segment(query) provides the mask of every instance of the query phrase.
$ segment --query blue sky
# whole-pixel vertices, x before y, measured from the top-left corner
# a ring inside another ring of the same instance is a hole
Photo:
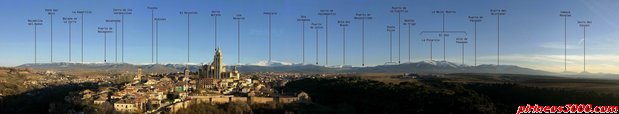
[[[397,14],[388,12],[394,6],[406,6],[410,12],[401,14],[401,19],[416,19],[417,25],[412,27],[411,54],[412,61],[429,60],[429,44],[420,41],[424,38],[441,38],[436,35],[420,34],[421,31],[437,31],[442,29],[442,16],[431,12],[435,10],[453,10],[457,13],[446,15],[445,29],[451,31],[466,31],[468,36],[454,34],[446,39],[446,60],[461,63],[461,46],[455,43],[455,37],[469,37],[469,43],[465,45],[465,64],[473,66],[473,23],[469,22],[467,16],[483,16],[484,18],[477,26],[477,48],[478,64],[496,64],[496,55],[497,17],[490,15],[490,9],[506,9],[508,13],[500,18],[501,56],[501,64],[509,64],[556,72],[563,72],[563,34],[564,20],[558,13],[563,10],[571,11],[572,16],[567,18],[567,70],[573,72],[582,72],[582,43],[583,31],[576,22],[580,20],[589,20],[593,22],[587,30],[587,71],[592,72],[619,73],[619,54],[616,50],[619,21],[619,16],[612,11],[618,11],[619,1],[605,0],[588,1],[584,0],[502,0],[498,1],[480,0],[422,0],[277,0],[255,1],[227,0],[223,1],[190,0],[176,1],[142,0],[117,0],[95,1],[73,0],[34,0],[30,1],[12,0],[2,0],[0,4],[1,24],[0,29],[0,53],[3,53],[0,66],[13,66],[34,62],[34,27],[27,25],[26,19],[42,19],[44,24],[37,27],[38,49],[38,62],[45,63],[50,62],[50,18],[44,10],[48,8],[59,9],[53,20],[53,62],[68,62],[68,25],[62,22],[62,17],[78,17],[78,23],[72,25],[72,58],[73,62],[80,62],[80,23],[82,19],[70,11],[79,10],[91,10],[93,14],[86,14],[84,18],[84,62],[103,62],[103,34],[97,33],[97,27],[114,27],[113,23],[104,22],[108,19],[120,19],[120,15],[113,15],[112,8],[133,8],[133,14],[125,16],[125,61],[134,64],[151,64],[151,11],[145,7],[156,6],[155,16],[168,19],[159,23],[160,54],[159,63],[186,63],[187,17],[178,13],[182,11],[195,11],[199,14],[191,16],[190,63],[211,62],[214,49],[214,18],[210,16],[211,11],[220,10],[222,16],[218,17],[218,41],[224,53],[224,64],[236,64],[237,58],[237,26],[232,17],[237,14],[242,14],[246,19],[241,22],[241,64],[252,64],[262,61],[268,60],[268,18],[263,12],[274,11],[279,13],[272,17],[273,61],[301,63],[301,23],[295,20],[303,14],[312,20],[306,23],[306,63],[315,63],[316,31],[309,28],[310,23],[321,23],[325,26],[325,17],[316,14],[322,9],[332,9],[338,14],[329,17],[329,65],[342,65],[342,28],[337,25],[337,20],[347,20],[351,21],[346,30],[346,60],[348,65],[361,66],[361,21],[353,19],[355,13],[371,12],[373,19],[365,22],[366,38],[366,64],[371,66],[384,64],[389,61],[389,35],[386,26],[393,25],[397,28],[393,33],[394,61],[398,60],[397,42],[401,44],[401,62],[408,62],[408,27],[401,26],[401,41],[398,42]],[[319,64],[325,65],[325,28],[319,31]],[[108,35],[108,62],[114,62],[114,32]],[[434,43],[434,60],[442,60],[443,41]]]

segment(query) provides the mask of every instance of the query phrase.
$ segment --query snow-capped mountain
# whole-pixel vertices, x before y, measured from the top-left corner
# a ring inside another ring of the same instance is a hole
[[[391,65],[383,65],[363,67],[343,66],[321,66],[309,64],[296,64],[288,62],[274,61],[270,63],[266,61],[260,61],[256,63],[237,66],[240,72],[289,72],[312,73],[343,73],[347,72],[368,73],[409,73],[413,72],[420,73],[498,73],[521,74],[534,74],[538,75],[543,74],[554,74],[554,73],[526,68],[513,65],[484,65],[472,66],[455,63],[447,61],[433,61],[427,60],[416,62],[406,63]],[[25,64],[17,67],[22,67],[31,68],[37,70],[41,70],[74,71],[89,71],[93,72],[97,71],[112,72],[134,72],[139,66],[146,72],[180,72],[185,68],[186,64],[154,64],[136,65],[124,63],[115,64],[111,63],[40,63],[38,64]],[[187,65],[191,71],[197,72],[202,65],[198,64],[196,65]],[[235,65],[227,65],[230,70]]]
[[[422,61],[414,63],[412,64],[416,64],[417,67],[425,66],[429,66],[444,67],[454,68],[465,67],[466,65],[459,64],[451,62],[445,61],[438,61],[428,60],[424,60],[426,61]]]
[[[249,64],[247,65],[262,66],[286,66],[293,65],[293,63],[288,62],[274,61],[268,62],[270,61],[262,60],[264,61],[259,61],[253,64]]]

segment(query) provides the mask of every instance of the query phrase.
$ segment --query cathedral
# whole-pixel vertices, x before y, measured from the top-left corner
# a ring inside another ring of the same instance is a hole
[[[233,79],[238,80],[240,77],[240,75],[235,66],[232,70],[233,71],[227,71],[225,66],[223,64],[223,57],[220,48],[216,48],[214,57],[212,63],[204,65],[200,68],[199,73],[200,78],[220,79]]]

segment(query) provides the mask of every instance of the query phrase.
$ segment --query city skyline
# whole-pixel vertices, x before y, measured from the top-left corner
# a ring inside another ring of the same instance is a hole
[[[0,2],[3,8],[18,10],[20,14],[7,10],[0,11],[3,15],[11,17],[0,19],[5,25],[0,28],[0,53],[6,53],[4,59],[0,60],[0,66],[15,66],[27,63],[34,63],[34,28],[26,24],[27,19],[42,19],[44,24],[37,28],[37,49],[42,50],[37,53],[38,63],[49,63],[50,57],[49,49],[50,19],[44,9],[59,9],[54,16],[53,27],[53,62],[68,62],[68,25],[62,23],[62,17],[78,17],[77,21],[72,28],[72,62],[80,63],[79,38],[82,18],[71,11],[88,10],[93,12],[84,16],[84,63],[103,63],[103,35],[96,33],[98,27],[114,27],[114,23],[105,23],[106,19],[121,19],[121,15],[114,15],[112,9],[123,8],[133,9],[132,15],[123,16],[126,30],[115,28],[118,32],[125,31],[125,62],[133,64],[151,64],[151,31],[147,30],[151,23],[151,10],[146,7],[159,7],[154,12],[154,18],[166,18],[166,22],[158,23],[160,46],[159,63],[186,64],[187,17],[178,13],[184,11],[194,11],[199,12],[191,17],[190,56],[191,63],[206,63],[212,55],[213,47],[219,47],[228,54],[224,62],[229,65],[237,64],[237,21],[232,18],[237,14],[242,14],[246,19],[241,22],[240,34],[241,38],[241,64],[252,64],[269,60],[268,51],[268,17],[262,13],[272,11],[279,13],[272,16],[273,61],[301,63],[302,24],[295,19],[301,16],[307,16],[310,20],[305,25],[305,52],[306,64],[313,64],[315,47],[315,35],[309,24],[320,23],[324,26],[328,25],[329,47],[328,51],[329,66],[342,65],[342,32],[337,20],[351,20],[346,29],[346,64],[361,67],[361,20],[352,19],[358,13],[370,13],[373,19],[365,21],[365,62],[366,66],[381,65],[389,61],[389,32],[385,31],[385,25],[399,25],[397,14],[389,12],[394,7],[407,7],[408,12],[402,14],[401,22],[407,19],[415,19],[416,25],[411,27],[411,54],[412,62],[430,60],[429,44],[421,42],[422,38],[443,38],[420,33],[424,31],[436,31],[442,28],[442,17],[431,12],[438,10],[453,10],[457,13],[445,15],[445,29],[451,31],[466,31],[468,36],[456,36],[446,39],[446,45],[435,43],[433,52],[435,58],[443,58],[442,47],[446,47],[446,61],[460,63],[461,55],[461,45],[456,43],[456,37],[467,37],[470,41],[465,46],[465,64],[472,65],[474,60],[473,53],[473,23],[469,22],[468,16],[483,16],[482,21],[477,23],[477,64],[496,64],[496,47],[497,25],[496,16],[491,15],[490,9],[507,9],[507,14],[501,17],[501,65],[514,65],[555,72],[564,72],[564,46],[567,48],[567,72],[582,72],[582,42],[583,32],[577,21],[594,21],[587,29],[587,72],[619,73],[618,52],[614,51],[619,24],[610,20],[618,20],[619,16],[612,15],[614,1],[565,1],[560,4],[555,1],[534,1],[525,3],[516,1],[449,1],[455,4],[444,5],[439,1],[303,1],[295,2],[271,1],[250,3],[238,1],[190,1],[181,3],[162,1],[145,2],[133,1],[59,1],[55,2],[42,0],[30,4],[7,1]],[[408,62],[407,43],[408,30],[406,25],[401,27],[401,41],[398,43],[398,26],[393,33],[393,61]],[[318,65],[325,65],[325,29],[320,29],[318,36]],[[114,63],[114,42],[112,33],[107,36],[107,53],[108,63]],[[220,11],[221,16],[217,24],[218,46],[214,46],[214,18],[210,16],[212,11]],[[566,19],[567,43],[563,46],[564,30],[564,18],[559,16],[560,11],[571,11],[571,16]],[[324,9],[334,10],[337,15],[329,16],[329,22],[325,24],[325,17],[317,14]],[[397,43],[401,44],[401,54],[397,53]],[[97,7],[86,7],[95,3]]]

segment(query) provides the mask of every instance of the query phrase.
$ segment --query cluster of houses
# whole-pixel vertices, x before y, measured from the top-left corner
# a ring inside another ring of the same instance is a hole
[[[275,95],[271,84],[262,80],[253,80],[248,77],[242,77],[235,66],[230,72],[223,65],[221,50],[217,49],[214,60],[210,65],[205,65],[197,72],[192,73],[186,65],[183,72],[164,74],[160,74],[152,73],[148,75],[144,75],[143,70],[139,67],[132,82],[119,86],[112,86],[99,87],[98,90],[84,90],[71,96],[80,96],[78,97],[66,97],[67,101],[75,100],[92,101],[93,104],[101,105],[107,103],[112,104],[115,111],[122,112],[132,112],[136,113],[157,111],[162,109],[169,110],[177,110],[187,106],[188,101],[194,101],[216,103],[223,103],[237,101],[252,103],[265,103],[269,102],[288,103],[299,101],[302,99],[309,99],[309,97],[305,92],[296,96],[283,96]]]

